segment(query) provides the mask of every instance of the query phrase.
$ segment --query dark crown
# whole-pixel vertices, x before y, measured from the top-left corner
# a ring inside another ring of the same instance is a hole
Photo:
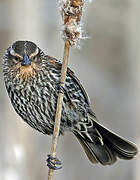
[[[25,54],[29,56],[36,51],[37,47],[36,44],[32,43],[34,42],[28,41],[16,41],[12,46],[12,48],[15,52],[16,53],[22,56],[26,55]]]

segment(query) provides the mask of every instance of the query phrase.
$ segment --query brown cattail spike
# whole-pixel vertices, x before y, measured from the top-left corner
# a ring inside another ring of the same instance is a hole
[[[60,0],[61,6],[61,10],[62,18],[64,23],[63,24],[63,32],[62,34],[64,41],[67,40],[69,41],[71,46],[76,46],[79,41],[79,40],[83,38],[83,32],[81,27],[81,23],[82,11],[85,1],[86,0]]]

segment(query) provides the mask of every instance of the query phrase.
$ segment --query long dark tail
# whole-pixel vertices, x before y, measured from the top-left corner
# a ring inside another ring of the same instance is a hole
[[[85,152],[89,159],[92,163],[96,163],[100,162],[103,165],[110,165],[116,162],[117,158],[118,157],[122,159],[126,159],[127,160],[131,159],[136,155],[138,151],[136,145],[121,137],[111,131],[92,118],[93,119],[90,118],[88,122],[89,123],[79,123],[76,130],[74,130],[74,133],[80,143],[84,149]]]

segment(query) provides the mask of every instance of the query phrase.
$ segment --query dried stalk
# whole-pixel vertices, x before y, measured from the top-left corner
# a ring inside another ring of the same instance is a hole
[[[61,116],[62,109],[63,99],[63,91],[60,90],[58,97],[57,106],[56,114],[55,119],[55,123],[53,135],[52,144],[51,152],[51,156],[54,157],[56,156],[56,150],[57,144],[59,133],[60,126]],[[70,44],[68,40],[65,42],[64,53],[63,62],[61,72],[61,86],[64,87],[65,83],[67,69],[68,61],[69,50]],[[53,176],[53,169],[49,169],[48,176],[48,180],[52,180]]]
[[[85,0],[59,0],[59,2],[61,10],[62,18],[64,23],[63,24],[63,35],[62,35],[65,42],[64,54],[63,58],[63,62],[61,72],[61,86],[64,87],[66,78],[67,67],[68,63],[69,50],[70,46],[75,46],[80,39],[83,38],[82,34],[81,25],[81,21],[82,11]],[[60,125],[62,108],[63,100],[63,93],[61,90],[58,95],[57,107],[56,112],[54,129],[52,142],[51,155],[52,157],[56,157],[56,153],[57,141],[58,141]],[[48,180],[52,180],[53,178],[53,169],[49,169],[48,176]]]

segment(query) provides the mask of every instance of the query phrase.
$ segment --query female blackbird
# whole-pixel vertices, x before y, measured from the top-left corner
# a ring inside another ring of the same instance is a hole
[[[12,46],[7,49],[3,57],[3,71],[5,83],[12,104],[15,110],[20,117],[32,127],[41,132],[45,134],[51,135],[53,133],[54,123],[58,93],[60,88],[60,83],[61,69],[62,63],[54,58],[44,54],[43,51],[32,42],[28,41],[16,41]],[[64,134],[65,131],[71,131],[77,138],[84,149],[85,152],[89,159],[93,163],[97,163],[99,162],[103,165],[110,165],[114,163],[117,159],[117,157],[128,160],[133,158],[137,153],[137,147],[132,143],[119,136],[102,125],[98,122],[95,113],[91,110],[90,105],[89,99],[87,94],[80,82],[73,72],[68,68],[67,73],[66,81],[64,90],[64,97],[60,130],[60,134]]]

